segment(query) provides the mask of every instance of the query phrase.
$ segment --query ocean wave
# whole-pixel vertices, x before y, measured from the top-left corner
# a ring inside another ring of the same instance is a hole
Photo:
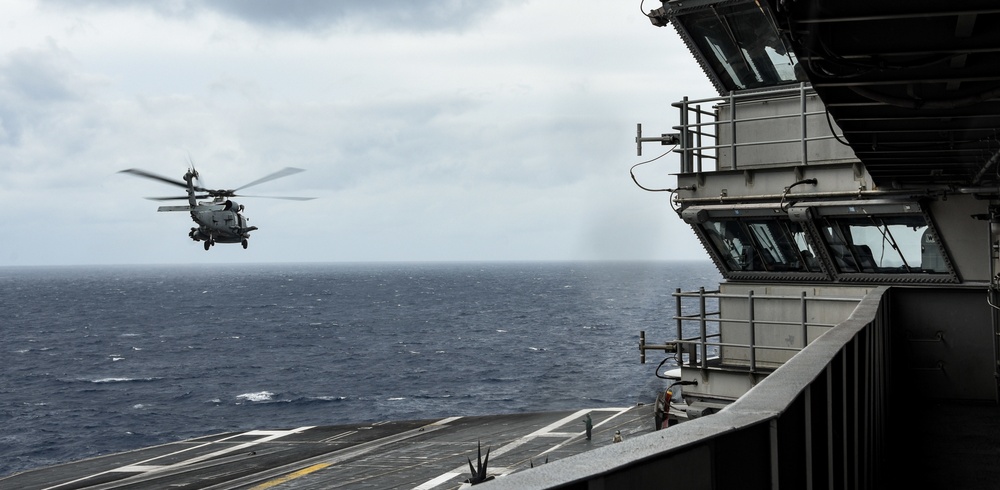
[[[295,405],[305,405],[317,404],[338,403],[349,399],[345,396],[302,396],[297,398],[278,400],[274,400]]]
[[[270,401],[274,398],[274,393],[267,391],[261,391],[259,392],[254,392],[241,394],[236,396],[237,399],[252,402],[263,402]]]
[[[54,349],[51,347],[42,347],[40,348],[29,348],[21,349],[13,351],[15,353],[22,354],[30,352],[44,352],[49,351]]]
[[[278,396],[270,392],[250,393],[239,395],[237,405],[247,402],[257,405],[284,404],[299,406],[317,405],[321,404],[336,403],[347,401],[349,397],[343,396]],[[217,405],[222,402],[218,399],[212,399],[207,401]]]
[[[444,399],[451,398],[454,396],[451,394],[418,394],[413,397],[419,399]],[[471,395],[462,395],[462,397],[468,397]]]
[[[344,396],[320,396],[318,397],[306,397],[305,399],[309,401],[343,401],[348,399]]]
[[[108,378],[86,379],[79,379],[82,381],[98,384],[107,383],[117,383],[140,382],[148,382],[157,381],[163,379],[162,377],[149,377],[141,378],[119,377],[106,377]]]

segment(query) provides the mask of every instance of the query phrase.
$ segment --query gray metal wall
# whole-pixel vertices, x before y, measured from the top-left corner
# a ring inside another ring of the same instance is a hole
[[[904,391],[919,393],[921,399],[943,399],[993,402],[997,400],[997,382],[991,307],[987,304],[986,288],[914,288],[894,287],[891,304],[893,319],[893,341],[898,347],[895,377],[908,383]]]

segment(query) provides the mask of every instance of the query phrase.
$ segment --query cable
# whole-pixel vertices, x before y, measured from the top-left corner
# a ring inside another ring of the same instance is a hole
[[[695,380],[682,381],[684,380],[680,381],[677,381],[673,383],[667,387],[667,390],[671,390],[675,386],[681,385],[682,386],[692,385],[696,385],[699,383]]]
[[[654,373],[658,378],[670,380],[674,380],[675,378],[664,376],[659,373],[660,369],[667,361],[672,359],[677,362],[676,355],[673,357],[665,357],[659,364],[655,370]]]
[[[845,146],[851,147],[849,143],[841,139],[841,137],[837,135],[834,129],[830,114],[829,109],[825,109],[826,118],[828,123],[829,128],[831,133],[838,142]]]
[[[677,201],[676,196],[676,190],[680,189],[676,189],[671,191],[670,198],[670,207],[676,214],[680,215],[682,205]],[[694,190],[693,186],[685,189]]]
[[[658,378],[669,380],[674,380],[675,382],[669,385],[667,389],[670,389],[677,385],[696,385],[699,383],[696,381],[687,381],[677,380],[677,378],[664,376],[659,373],[660,368],[669,360],[673,360],[679,364],[676,353],[675,355],[671,357],[669,356],[664,358],[659,364],[656,369],[654,373]]]
[[[806,184],[817,185],[819,181],[815,178],[811,178],[809,179],[804,179],[796,182],[787,187],[785,187],[779,203],[779,207],[783,212],[788,213],[788,208],[794,205],[795,201],[790,202],[786,208],[785,203],[785,199],[793,187],[800,185]]]
[[[648,18],[652,19],[653,17],[645,12],[644,9],[644,0],[640,0],[640,7],[639,5],[640,11],[641,13]]]
[[[676,189],[665,188],[661,189],[653,189],[645,187],[638,182],[633,170],[639,166],[653,162],[672,152],[678,145],[674,145],[671,149],[656,157],[646,161],[635,164],[630,169],[630,175],[635,184],[641,189],[651,192],[675,192]]]

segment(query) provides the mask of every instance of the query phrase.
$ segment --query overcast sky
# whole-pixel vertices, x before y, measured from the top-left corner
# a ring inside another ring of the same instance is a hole
[[[671,131],[678,114],[669,104],[687,95],[702,99],[716,94],[671,27],[655,28],[641,13],[639,0],[428,1],[180,0],[129,2],[113,0],[14,0],[0,6],[0,265],[131,264],[286,262],[698,259],[707,257],[689,229],[670,210],[667,193],[642,192],[629,178],[629,167],[667,149],[650,143],[638,158],[634,144],[636,122],[649,134]],[[133,166],[180,180],[191,158],[208,188],[235,188],[288,165],[307,171],[246,190],[247,194],[318,197],[308,202],[239,198],[255,230],[248,249],[221,243],[208,252],[187,236],[192,223],[187,213],[156,213],[157,203],[142,197],[169,195],[181,189],[116,172]],[[673,187],[678,158],[673,154],[636,170],[646,187]],[[660,6],[648,0],[645,10]]]

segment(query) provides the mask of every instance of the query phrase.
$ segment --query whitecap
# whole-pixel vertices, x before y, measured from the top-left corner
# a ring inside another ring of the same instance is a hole
[[[405,400],[405,397],[392,397],[387,399],[389,401],[396,401]]]
[[[319,396],[314,398],[317,400],[328,401],[342,401],[347,399],[347,397],[343,396]]]
[[[132,406],[132,408],[137,410],[145,408],[146,407],[142,404],[136,404]]]
[[[237,400],[238,399],[244,400],[252,402],[259,402],[271,400],[274,395],[274,393],[267,391],[262,391],[260,392],[245,393],[236,396]]]
[[[85,380],[94,383],[110,383],[133,382],[143,382],[154,381],[160,379],[155,377],[141,378],[115,377],[109,377],[107,378],[101,378],[90,380]]]
[[[123,357],[116,357],[112,356],[111,359],[113,362],[120,361],[126,359]]]

